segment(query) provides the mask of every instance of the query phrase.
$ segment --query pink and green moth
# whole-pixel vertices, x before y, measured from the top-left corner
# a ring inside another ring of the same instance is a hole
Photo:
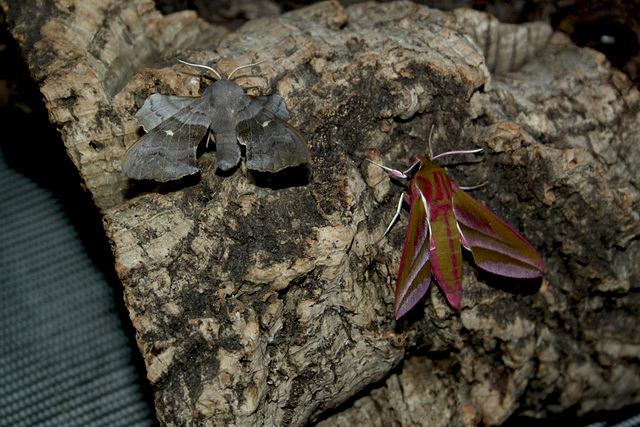
[[[545,269],[541,256],[520,234],[451,181],[443,169],[434,162],[436,158],[449,154],[476,152],[481,150],[445,152],[430,159],[416,154],[414,163],[405,173],[378,164],[397,178],[409,179],[408,188],[401,197],[396,214],[388,228],[386,234],[400,214],[403,201],[410,206],[409,223],[401,259],[396,288],[395,303],[395,318],[399,319],[418,303],[428,290],[432,274],[451,305],[456,311],[461,312],[461,301],[462,247],[470,251],[478,267],[493,274],[513,278],[534,278],[541,277]]]

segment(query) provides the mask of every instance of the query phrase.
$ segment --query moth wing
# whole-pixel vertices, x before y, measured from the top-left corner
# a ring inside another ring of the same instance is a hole
[[[264,172],[276,172],[286,168],[299,165],[308,162],[308,152],[304,138],[300,133],[283,119],[289,117],[284,100],[279,95],[271,95],[255,98],[246,95],[247,102],[236,115],[236,130],[239,142],[246,146],[246,156],[247,168]]]
[[[545,267],[541,257],[528,241],[510,226],[453,183],[453,208],[461,236],[462,245],[470,250],[478,267],[491,273],[507,277],[518,278],[534,278],[539,277],[544,273]]]
[[[423,194],[419,190],[417,184],[413,181],[409,184],[414,186],[411,193],[409,222],[402,255],[396,288],[395,307],[395,318],[399,319],[418,303],[425,294],[429,287],[431,279],[430,250],[431,242],[427,209],[427,204]]]
[[[125,175],[135,179],[151,179],[163,182],[180,178],[197,172],[196,163],[196,150],[199,143],[208,130],[214,113],[212,105],[207,98],[198,98],[172,116],[162,122],[141,138],[127,150],[123,161],[122,170]]]
[[[286,106],[286,102],[280,95],[274,94],[274,95],[263,96],[259,96],[251,98],[259,105],[253,104],[253,107],[248,107],[254,109],[255,113],[259,112],[261,108],[256,107],[263,107],[269,110],[275,114],[283,120],[289,120],[290,116]]]
[[[178,113],[181,109],[185,108],[198,99],[197,97],[169,96],[156,93],[148,97],[136,115],[139,122],[148,133],[164,121]]]

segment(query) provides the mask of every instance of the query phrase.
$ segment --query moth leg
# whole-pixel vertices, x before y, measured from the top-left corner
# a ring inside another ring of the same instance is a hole
[[[420,167],[422,162],[421,161],[417,155],[414,155],[414,162],[407,170],[403,172],[404,175],[408,177],[410,172],[416,168],[416,166]]]
[[[390,230],[398,218],[401,212],[402,206],[404,201],[407,196],[407,192],[403,192],[399,200],[398,206],[395,214],[389,225],[384,233],[382,237],[386,236],[386,235]]]
[[[474,186],[459,186],[460,189],[467,191],[474,190],[485,186],[488,185],[488,181],[486,181],[482,183]]]

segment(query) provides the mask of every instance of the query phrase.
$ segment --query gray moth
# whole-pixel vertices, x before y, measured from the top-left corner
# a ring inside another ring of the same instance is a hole
[[[215,139],[217,158],[216,167],[226,171],[238,165],[241,157],[241,145],[245,146],[247,169],[263,172],[275,172],[308,162],[308,152],[303,135],[285,121],[290,117],[284,99],[278,95],[259,96],[255,97],[246,94],[243,88],[226,78],[220,78],[204,90],[201,97],[170,96],[158,94],[149,96],[137,114],[138,120],[148,133],[143,136],[126,151],[121,169],[126,176],[136,179],[149,179],[164,182],[196,173],[196,150],[203,137],[212,133]]]

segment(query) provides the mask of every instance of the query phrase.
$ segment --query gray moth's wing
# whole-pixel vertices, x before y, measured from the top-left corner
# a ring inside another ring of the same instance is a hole
[[[278,95],[263,96],[254,98],[247,95],[247,102],[236,114],[236,130],[240,143],[246,146],[246,163],[248,169],[264,172],[277,172],[285,168],[299,165],[308,162],[308,152],[304,138],[299,132],[285,121],[289,116],[284,99]]]
[[[148,97],[141,108],[136,114],[139,122],[147,132],[151,131],[161,123],[179,112],[179,111],[188,106],[199,98],[197,97],[171,96],[156,93]]]
[[[197,146],[209,129],[214,113],[214,108],[208,98],[204,97],[195,100],[172,116],[162,122],[141,138],[127,150],[123,161],[122,170],[125,175],[135,179],[151,179],[163,182],[180,178],[197,172],[196,163],[196,154]]]
[[[285,100],[280,96],[275,94],[273,95],[263,96],[249,97],[257,103],[249,103],[248,108],[250,109],[249,111],[254,113],[253,115],[257,114],[263,107],[269,110],[275,114],[283,120],[287,120],[291,117],[287,109]]]

